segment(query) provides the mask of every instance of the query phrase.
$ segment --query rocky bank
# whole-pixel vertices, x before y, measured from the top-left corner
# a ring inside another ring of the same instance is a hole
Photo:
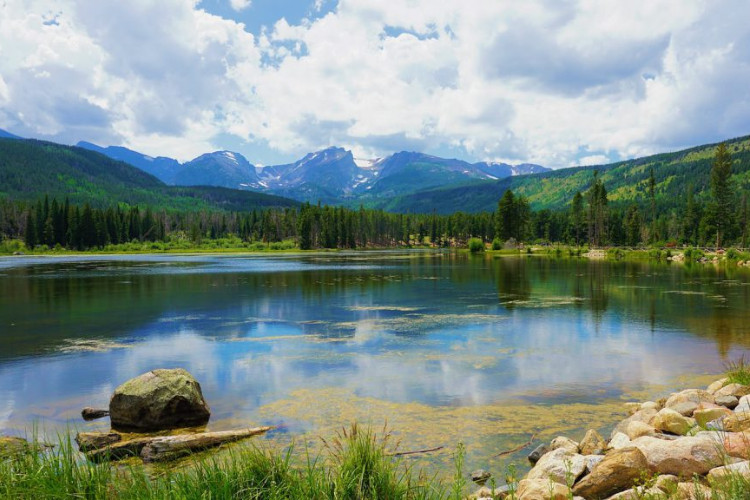
[[[519,481],[491,490],[485,486],[470,496],[475,499],[514,498],[521,500],[562,500],[572,498],[591,500],[680,499],[711,499],[712,493],[725,492],[729,479],[750,478],[750,386],[733,383],[724,377],[703,389],[687,389],[660,400],[627,404],[630,415],[616,425],[608,440],[591,428],[579,442],[560,436],[534,450],[528,458],[534,465],[527,475]]]

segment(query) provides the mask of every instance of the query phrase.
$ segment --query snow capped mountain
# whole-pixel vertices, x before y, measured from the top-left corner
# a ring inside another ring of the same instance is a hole
[[[228,151],[218,151],[202,155],[195,159],[182,165],[174,179],[174,185],[201,185],[218,186],[239,189],[257,188],[259,179],[255,167],[246,160],[241,154]]]
[[[510,176],[544,172],[550,170],[542,166],[530,164],[513,165],[496,162],[469,163],[458,159],[447,159],[422,153],[402,151],[383,158],[371,159],[354,158],[352,152],[343,148],[333,147],[310,153],[294,163],[259,167],[254,166],[241,154],[229,151],[218,151],[202,155],[182,165],[174,159],[159,157],[155,158],[121,147],[102,147],[81,141],[80,146],[128,163],[154,175],[168,184],[185,185],[207,185],[261,191],[310,202],[339,203],[349,200],[368,199],[406,195],[424,190],[482,181],[496,181]]]

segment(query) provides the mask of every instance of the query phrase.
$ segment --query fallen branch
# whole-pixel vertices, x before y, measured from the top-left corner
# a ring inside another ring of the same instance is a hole
[[[90,451],[86,452],[87,458],[95,462],[99,462],[107,460],[119,460],[128,457],[140,455],[143,448],[152,441],[158,438],[150,437],[144,437],[115,443]]]
[[[410,455],[427,453],[441,450],[445,447],[443,446],[433,448],[420,450],[404,452],[399,452],[388,455],[390,456],[398,457],[403,456]]]
[[[519,451],[527,447],[532,444],[535,434],[532,434],[530,438],[527,442],[512,449],[498,453],[492,457],[495,458],[509,455]]]
[[[211,432],[173,436],[155,438],[142,449],[140,455],[144,462],[153,462],[170,460],[196,452],[218,446],[228,442],[236,441],[267,432],[274,428],[269,426],[246,429]]]

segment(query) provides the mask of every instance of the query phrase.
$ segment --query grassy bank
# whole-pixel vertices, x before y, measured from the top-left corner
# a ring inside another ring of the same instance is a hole
[[[412,471],[400,458],[391,456],[389,437],[354,425],[327,442],[324,453],[315,457],[308,456],[301,464],[292,461],[292,450],[278,452],[252,446],[233,448],[222,458],[196,456],[180,469],[158,469],[139,466],[114,466],[107,463],[95,464],[84,460],[69,440],[63,440],[52,450],[41,450],[28,446],[0,457],[0,498],[29,499],[65,498],[108,499],[288,499],[436,499],[461,498],[462,481],[457,481],[452,490],[419,471]]]

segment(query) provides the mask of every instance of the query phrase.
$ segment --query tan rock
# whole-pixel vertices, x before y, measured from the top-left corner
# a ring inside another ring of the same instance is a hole
[[[723,430],[730,432],[740,432],[750,430],[750,413],[744,412],[736,413],[738,412],[734,412],[730,415],[728,415],[722,419]]]
[[[679,403],[692,402],[699,404],[702,402],[714,403],[714,399],[713,395],[706,391],[698,389],[687,389],[671,395],[666,401],[664,406],[667,408],[671,408]]]
[[[711,489],[704,485],[692,482],[683,482],[678,484],[676,493],[672,498],[680,500],[705,500],[713,498],[712,497]]]
[[[715,398],[716,404],[725,407],[729,409],[735,409],[739,404],[739,399],[734,396],[720,396]]]
[[[570,452],[563,448],[559,448],[543,455],[527,475],[527,479],[547,481],[548,479],[561,484],[568,484],[574,482],[584,471],[586,467],[586,461],[582,455]]]
[[[570,489],[564,485],[553,481],[538,479],[527,479],[519,481],[517,493],[518,500],[568,500]]]
[[[633,421],[638,421],[647,423],[657,414],[657,410],[653,409],[641,409],[634,414],[621,421],[613,430],[609,438],[614,438],[617,433],[622,433],[624,434],[628,424]]]
[[[655,487],[664,492],[667,493],[674,491],[676,487],[679,482],[679,478],[677,476],[669,474],[663,474],[658,476],[654,484]]]
[[[639,449],[631,447],[611,452],[586,476],[573,487],[573,493],[587,498],[603,498],[632,487],[636,481],[649,472],[649,465],[644,455]]]
[[[750,412],[750,396],[744,396],[739,398],[738,406],[734,408],[734,411],[738,413],[746,412]]]
[[[714,397],[727,396],[734,396],[738,398],[743,396],[750,395],[750,386],[734,383],[732,383],[725,386],[718,390],[714,393]]]
[[[695,420],[689,417],[686,417],[674,410],[669,408],[664,408],[656,414],[650,423],[655,429],[678,435],[685,435],[691,428],[695,426]]]
[[[643,486],[639,486],[616,494],[606,499],[607,500],[644,500],[642,499],[654,500],[666,498],[664,492],[655,487],[647,488]]]
[[[699,405],[700,404],[692,401],[686,401],[684,402],[680,402],[673,405],[670,409],[676,411],[682,415],[688,417],[692,416],[693,412],[698,408]]]
[[[510,489],[508,485],[503,485],[505,486],[498,487],[493,490],[485,486],[480,488],[468,497],[471,500],[494,500],[503,499],[509,496]]]
[[[549,446],[550,450],[554,450],[562,448],[571,453],[579,453],[579,444],[571,439],[564,436],[558,436],[552,440]]]
[[[616,449],[614,450],[625,448],[631,446],[631,441],[629,437],[625,434],[619,431],[610,441],[608,445],[608,449]]]
[[[625,432],[631,441],[632,440],[645,435],[652,435],[656,433],[656,430],[653,426],[643,422],[635,421],[631,421],[628,425]]]
[[[586,433],[579,446],[581,455],[594,455],[603,453],[607,446],[603,437],[594,429],[589,429]]]
[[[734,415],[732,411],[724,407],[717,407],[702,409],[698,409],[694,412],[693,417],[699,426],[705,427],[707,423],[720,418]]]
[[[741,476],[750,479],[750,462],[746,461],[742,461],[733,464],[717,467],[708,471],[707,478],[714,484],[722,481],[732,476]]]
[[[705,436],[695,437],[684,437],[673,440],[665,440],[654,437],[644,436],[632,441],[633,446],[637,447],[644,455],[651,469],[661,474],[671,474],[683,477],[689,477],[695,474],[705,474],[711,469],[722,464],[723,455],[715,441]]]
[[[660,405],[656,402],[652,401],[647,401],[643,403],[642,403],[640,407],[641,410],[649,410],[649,409],[657,411],[661,409]]]
[[[742,432],[728,432],[723,434],[723,448],[727,455],[746,459],[750,458],[750,431],[746,431]]]
[[[707,387],[706,392],[713,394],[717,391],[719,390],[730,383],[729,379],[726,377],[723,378],[718,380],[714,382]]]
[[[641,409],[641,403],[635,402],[627,402],[624,404],[627,410],[629,415],[631,415],[635,413]]]
[[[584,455],[585,462],[586,468],[585,472],[588,474],[604,459],[604,455]]]

